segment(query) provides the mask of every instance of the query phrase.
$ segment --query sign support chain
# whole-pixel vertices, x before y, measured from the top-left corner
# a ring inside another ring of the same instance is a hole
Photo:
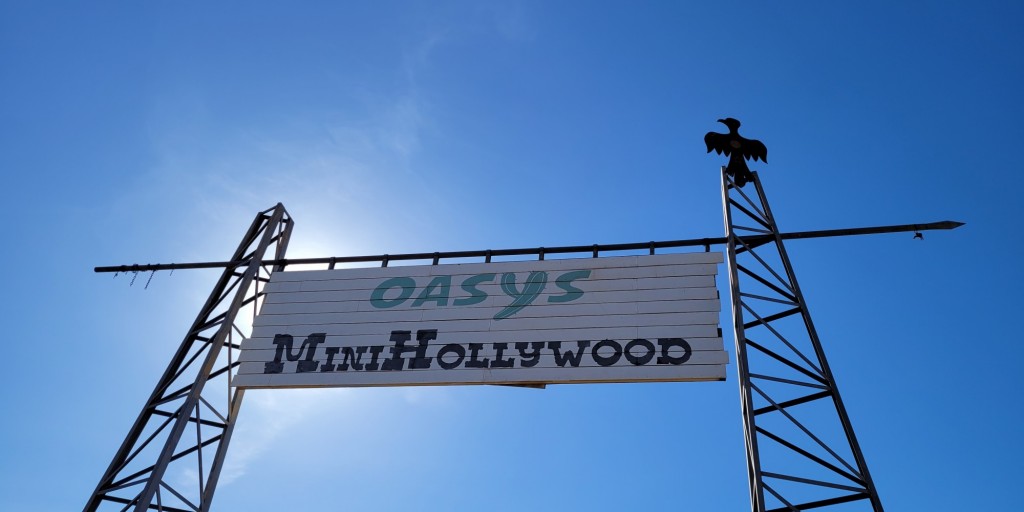
[[[822,346],[757,173],[751,173],[757,196],[752,199],[723,166],[722,171],[723,210],[727,237],[727,254],[746,453],[752,510],[756,512],[795,511],[858,502],[877,512],[883,509]]]
[[[236,321],[240,314],[257,311],[265,292],[260,289],[271,273],[267,260],[283,260],[294,222],[279,202],[275,207],[258,213],[203,307],[84,508],[85,512],[104,510],[136,511],[208,512],[245,391],[230,386],[233,372],[240,364],[237,360],[239,341],[245,334]]]

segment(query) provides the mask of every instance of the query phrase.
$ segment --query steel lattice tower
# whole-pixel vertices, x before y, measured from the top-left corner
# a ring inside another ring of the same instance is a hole
[[[256,311],[263,295],[261,284],[266,282],[272,269],[263,262],[269,250],[274,259],[284,258],[293,223],[281,203],[256,216],[227,266],[220,278],[86,505],[84,511],[117,510],[185,512],[208,511],[221,470],[245,390],[229,388],[232,373],[239,363],[235,360],[239,341],[245,334],[236,320],[249,310]]]
[[[757,173],[753,173],[754,198],[739,187],[722,167],[722,187],[733,319],[751,502],[753,512],[805,510],[859,502],[864,510],[883,511],[882,507],[795,274]]]
[[[758,200],[754,201],[723,171],[721,180],[727,237],[617,244],[292,259],[284,258],[294,223],[281,204],[259,213],[229,261],[96,267],[95,272],[139,272],[182,269],[221,268],[225,270],[83,510],[209,512],[245,390],[230,387],[240,340],[246,336],[249,323],[238,321],[258,312],[270,274],[292,265],[325,265],[332,270],[337,263],[377,263],[384,267],[391,261],[428,261],[437,266],[444,259],[480,258],[490,263],[492,256],[534,256],[543,261],[545,254],[577,254],[598,258],[600,253],[694,247],[727,244],[730,282],[751,501],[753,512],[803,510],[843,504],[866,506],[877,512],[882,508],[783,244],[783,240],[949,229],[963,225],[954,221],[787,233],[779,232],[756,173],[752,177]]]

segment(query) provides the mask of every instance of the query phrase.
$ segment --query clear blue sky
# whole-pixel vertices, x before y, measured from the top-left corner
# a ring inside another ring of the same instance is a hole
[[[883,501],[889,510],[1010,510],[1019,506],[1022,449],[1021,344],[1016,341],[1022,280],[1020,144],[1024,74],[1024,9],[1019,2],[652,2],[110,2],[99,4],[6,1],[0,4],[0,166],[5,181],[6,362],[0,376],[0,511],[67,511],[82,507],[210,289],[216,274],[200,271],[157,274],[149,287],[90,271],[96,265],[226,259],[256,212],[282,201],[297,220],[290,257],[626,242],[722,235],[718,168],[725,159],[705,154],[702,136],[727,115],[743,120],[743,133],[766,142],[771,163],[758,166],[782,229],[801,230],[958,219],[968,226],[913,241],[910,234],[795,242],[788,246]],[[748,510],[735,364],[726,383],[563,386],[542,391],[486,387],[253,392],[248,395],[215,505],[218,510]]]

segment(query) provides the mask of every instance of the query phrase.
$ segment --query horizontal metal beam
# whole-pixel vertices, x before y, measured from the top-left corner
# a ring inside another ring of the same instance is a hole
[[[610,252],[648,249],[652,252],[657,249],[688,247],[708,247],[727,243],[727,237],[707,238],[615,244],[601,244],[553,247],[420,253],[290,259],[264,260],[263,264],[285,266],[289,265],[370,262],[382,262],[386,267],[387,261],[430,260],[436,262],[442,259],[483,257],[488,261],[494,256],[538,255],[542,259],[545,254],[591,253],[595,257],[601,252]],[[906,232],[918,232],[932,230],[948,230],[963,226],[963,222],[949,221],[930,223],[883,226],[781,233],[781,239],[788,240]],[[245,264],[247,260],[234,261],[106,266],[95,267],[94,271],[98,273],[220,268],[228,268]],[[745,242],[774,241],[773,235],[753,235],[744,237]]]

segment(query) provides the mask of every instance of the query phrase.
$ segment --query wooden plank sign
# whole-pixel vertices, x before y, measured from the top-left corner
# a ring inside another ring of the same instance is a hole
[[[710,252],[664,255],[280,272],[272,274],[263,306],[255,320],[252,335],[242,343],[235,386],[251,388],[485,384],[529,384],[724,380],[727,361],[719,328],[720,301],[714,279],[723,254]]]

